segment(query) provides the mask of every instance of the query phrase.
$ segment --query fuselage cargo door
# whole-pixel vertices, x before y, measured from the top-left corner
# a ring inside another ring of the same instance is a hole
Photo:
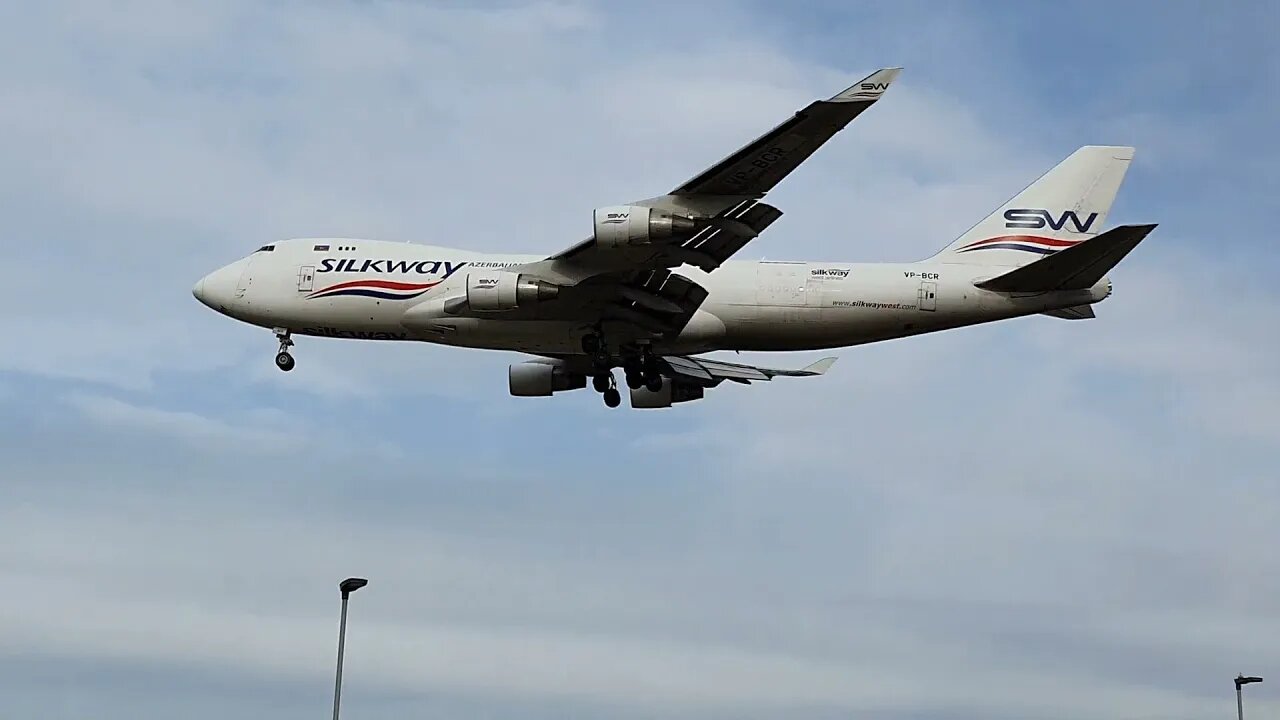
[[[757,265],[757,302],[762,305],[775,306],[803,306],[807,303],[805,298],[807,265],[803,263],[779,262],[762,262]]]
[[[820,276],[815,276],[808,272],[805,279],[805,304],[810,307],[821,307],[823,302],[824,285],[828,281]]]
[[[301,292],[309,292],[313,290],[315,270],[315,266],[311,265],[300,266],[298,277],[298,290]]]
[[[918,306],[921,311],[936,311],[936,304],[937,282],[922,282],[918,292]]]

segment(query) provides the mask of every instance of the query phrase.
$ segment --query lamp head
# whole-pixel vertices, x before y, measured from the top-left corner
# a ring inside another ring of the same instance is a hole
[[[344,597],[368,584],[368,580],[363,578],[347,578],[339,584],[340,591]]]

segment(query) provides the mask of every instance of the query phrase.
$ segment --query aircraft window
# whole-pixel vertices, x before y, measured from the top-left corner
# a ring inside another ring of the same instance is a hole
[[[319,244],[314,246],[313,251],[322,251],[326,252],[330,250],[330,246],[326,244]]]
[[[266,245],[258,249],[259,252],[268,251],[274,251],[275,247],[274,245]]]

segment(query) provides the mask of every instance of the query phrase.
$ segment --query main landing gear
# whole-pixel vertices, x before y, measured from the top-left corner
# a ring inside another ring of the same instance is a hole
[[[657,363],[650,354],[646,347],[638,357],[629,358],[623,365],[626,383],[630,389],[638,389],[643,387],[652,392],[659,392],[662,387],[662,376],[657,367]]]
[[[617,408],[621,403],[621,396],[619,391],[616,386],[612,386],[602,391],[603,400],[608,408]],[[610,383],[613,383],[611,372],[608,377]]]
[[[598,333],[589,333],[582,338],[582,350],[591,357],[594,369],[592,380],[593,389],[602,394],[606,406],[613,408],[620,406],[621,397],[612,369],[615,363],[602,338]],[[634,349],[624,357],[622,365],[627,386],[634,390],[643,387],[654,393],[662,389],[663,378],[656,360],[651,356],[648,346],[642,346],[637,353]]]
[[[599,334],[595,333],[589,333],[582,338],[581,345],[584,353],[592,357],[593,368],[592,385],[595,390],[601,394],[607,407],[616,408],[621,404],[621,395],[617,387],[616,381],[612,371],[612,358]]]
[[[291,370],[295,367],[295,360],[287,349],[294,344],[290,336],[289,329],[277,328],[275,332],[276,336],[280,343],[278,353],[275,358],[276,366],[281,370],[287,372]]]
[[[592,357],[593,372],[592,379],[592,387],[603,396],[606,406],[613,408],[619,406],[621,402],[621,396],[616,387],[616,381],[612,373],[612,359],[600,335],[596,333],[588,333],[582,337],[581,346],[584,353]]]

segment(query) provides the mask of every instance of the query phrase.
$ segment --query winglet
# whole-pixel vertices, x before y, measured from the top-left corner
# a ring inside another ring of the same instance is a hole
[[[825,357],[803,368],[800,372],[811,375],[820,375],[825,374],[836,361],[837,357]]]
[[[879,99],[902,70],[901,66],[881,69],[875,72],[841,92],[830,98],[829,102],[873,102]]]

